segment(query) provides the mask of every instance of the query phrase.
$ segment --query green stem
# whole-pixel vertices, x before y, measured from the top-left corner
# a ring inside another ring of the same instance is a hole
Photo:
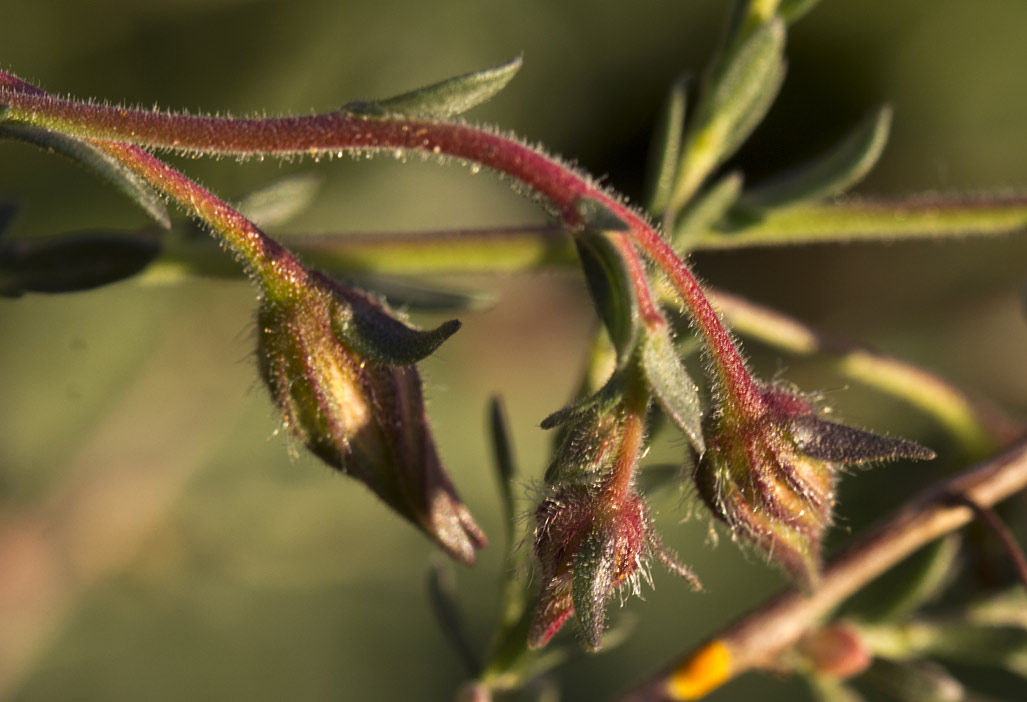
[[[99,146],[122,162],[159,191],[180,203],[186,210],[211,226],[261,283],[266,293],[274,297],[291,297],[301,293],[307,284],[307,271],[295,257],[228,204],[170,166],[142,150],[118,142],[96,142]]]

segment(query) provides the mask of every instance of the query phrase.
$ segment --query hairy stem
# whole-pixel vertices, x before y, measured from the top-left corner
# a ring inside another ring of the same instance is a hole
[[[664,270],[687,305],[717,369],[719,379],[739,411],[756,412],[763,406],[757,388],[734,342],[688,267],[640,214],[586,176],[551,157],[516,140],[490,130],[466,124],[442,122],[403,116],[370,117],[341,110],[309,116],[255,119],[178,115],[80,102],[0,87],[0,103],[10,106],[9,118],[77,136],[176,150],[180,152],[242,156],[255,155],[318,155],[357,151],[406,151],[453,156],[507,174],[547,199],[566,226],[573,229],[581,223],[576,204],[583,198],[595,199],[626,224],[632,241]]]
[[[1023,441],[1000,455],[954,478],[942,482],[917,495],[903,508],[851,545],[831,561],[825,570],[820,586],[809,596],[790,589],[771,599],[690,652],[624,697],[625,702],[651,702],[669,700],[697,699],[729,679],[753,668],[773,668],[778,656],[801,637],[810,627],[871,581],[926,544],[969,523],[976,515],[970,507],[953,504],[953,495],[958,495],[983,507],[989,507],[1027,487],[1027,441]],[[710,683],[699,687],[693,684],[698,677]]]
[[[900,397],[933,416],[946,427],[960,443],[968,458],[979,459],[1010,443],[1023,434],[1026,427],[1005,414],[998,408],[971,397],[945,380],[911,364],[845,339],[818,331],[783,313],[719,290],[712,293],[713,298],[738,333],[798,354],[827,354],[834,358],[839,371],[861,382]]]

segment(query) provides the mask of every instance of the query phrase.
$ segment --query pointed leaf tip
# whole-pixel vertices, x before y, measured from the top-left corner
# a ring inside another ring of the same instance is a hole
[[[607,598],[612,591],[616,562],[615,538],[605,530],[598,529],[589,534],[576,557],[573,572],[572,595],[575,614],[588,646],[593,651],[600,650],[605,624],[605,611]]]
[[[448,320],[432,330],[420,330],[407,324],[386,311],[381,305],[368,294],[352,289],[334,288],[337,304],[333,312],[332,323],[336,331],[354,350],[378,362],[390,365],[408,365],[419,362],[430,355],[462,326],[459,320]]]
[[[437,83],[390,98],[368,102],[351,103],[344,108],[370,116],[390,114],[414,115],[437,118],[445,118],[455,116],[489,100],[506,87],[522,66],[522,57],[517,57],[499,66],[450,78]]]
[[[853,464],[885,460],[909,459],[916,460],[931,460],[937,456],[933,450],[911,441],[883,436],[842,424],[822,420],[815,417],[802,417],[792,421],[792,434],[799,448],[811,456],[822,460]]]
[[[836,144],[826,152],[766,183],[751,189],[740,198],[739,203],[743,207],[766,209],[820,200],[842,194],[862,180],[878,161],[886,145],[892,119],[892,110],[890,106],[884,105],[860,121]]]

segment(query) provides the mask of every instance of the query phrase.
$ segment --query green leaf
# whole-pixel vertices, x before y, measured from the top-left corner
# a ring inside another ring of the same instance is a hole
[[[450,320],[431,330],[420,330],[385,312],[381,303],[372,296],[356,289],[333,286],[336,301],[332,313],[332,322],[334,330],[355,352],[381,363],[392,365],[409,365],[422,360],[433,353],[439,346],[459,329],[462,324],[457,320]]]
[[[595,652],[601,645],[605,622],[606,601],[613,587],[613,580],[616,562],[615,540],[605,529],[594,529],[588,535],[575,558],[573,569],[572,594],[575,614],[589,648]]]
[[[606,328],[621,363],[631,356],[639,333],[638,302],[629,272],[621,253],[611,239],[611,233],[626,229],[626,225],[606,208],[594,200],[584,199],[577,203],[584,227],[575,240],[587,283],[598,313]]]
[[[132,277],[147,267],[161,252],[161,243],[154,237],[115,234],[104,232],[82,232],[58,236],[27,239],[5,240],[0,244],[0,296],[17,297],[27,292],[46,293],[63,293],[89,290]]]
[[[781,0],[778,10],[778,13],[787,23],[792,24],[801,18],[818,4],[820,0]]]
[[[504,522],[507,527],[507,535],[512,543],[515,530],[514,521],[517,513],[515,508],[512,488],[516,473],[508,427],[502,402],[498,397],[494,397],[490,400],[489,409],[489,426],[502,504],[504,511]]]
[[[1027,196],[1021,194],[985,195],[972,198],[961,196],[928,195],[893,201],[871,201],[855,199],[834,204],[806,205],[770,212],[757,222],[749,220],[739,224],[728,236],[719,233],[705,233],[692,245],[695,250],[727,249],[766,246],[865,241],[890,241],[910,239],[1001,235],[1022,231],[1027,227]]]
[[[442,631],[466,665],[469,674],[473,677],[480,673],[481,667],[475,648],[468,635],[456,593],[455,580],[452,567],[447,563],[436,563],[430,568],[428,576],[428,592],[431,608]]]
[[[739,205],[746,208],[767,209],[787,206],[803,202],[814,201],[838,195],[846,191],[865,177],[878,160],[886,144],[893,112],[889,106],[883,106],[862,120],[841,141],[828,151],[814,159],[766,183],[752,188],[741,197]]]
[[[767,114],[778,95],[784,80],[786,69],[783,57],[779,56],[777,60],[768,62],[764,73],[756,85],[756,91],[746,104],[739,102],[739,110],[735,117],[731,128],[721,146],[717,163],[723,163],[741,147]]]
[[[681,156],[681,148],[687,102],[686,79],[680,79],[671,87],[653,138],[649,156],[649,171],[647,175],[648,209],[655,216],[661,215],[666,208],[671,196],[679,160]]]
[[[371,116],[385,116],[391,114],[437,118],[445,118],[460,114],[490,99],[505,88],[522,66],[522,59],[518,57],[496,67],[451,78],[419,89],[386,99],[351,103],[344,106],[345,110]]]
[[[5,104],[0,104],[0,123],[6,120],[10,112],[10,106]]]
[[[955,621],[921,621],[912,622],[906,629],[907,636],[917,641],[916,654],[928,657],[936,657],[950,662],[999,667],[1027,677],[1027,629],[1017,626],[982,625]]]
[[[286,223],[306,210],[313,202],[323,182],[323,178],[310,172],[285,177],[263,188],[248,194],[237,203],[236,209],[248,219],[262,229],[275,227]]]
[[[740,172],[731,172],[722,177],[706,190],[697,196],[680,215],[674,228],[672,239],[676,248],[680,250],[688,250],[693,242],[702,234],[708,231],[722,219],[738,198],[742,191],[743,177]]]
[[[804,453],[814,458],[833,462],[857,465],[875,461],[894,460],[902,458],[917,460],[931,460],[937,456],[934,451],[912,441],[884,436],[843,424],[820,419],[814,416],[799,416],[790,421],[789,430],[798,448]]]
[[[900,662],[878,658],[871,666],[862,679],[897,702],[964,702],[967,698],[966,691],[962,684],[940,665],[926,661],[904,661]]]
[[[783,53],[785,38],[784,22],[776,17],[771,21],[757,26],[734,52],[728,56],[726,65],[710,74],[695,119],[689,128],[668,209],[671,216],[681,210],[713,169],[735,152],[765,115],[777,94],[784,77]]]
[[[708,119],[724,125],[717,161],[721,162],[734,152],[762,119],[777,94],[784,75],[783,53],[785,42],[785,27],[783,21],[776,19],[761,26],[755,30],[725,68],[715,87],[709,103]]]
[[[28,143],[48,151],[63,155],[92,171],[113,185],[132,200],[154,221],[163,229],[170,229],[171,221],[163,200],[146,182],[115,158],[84,140],[44,129],[25,125],[3,124],[0,128],[0,138],[8,138]]]
[[[669,333],[665,330],[647,333],[641,344],[642,367],[647,380],[662,409],[685,435],[700,456],[706,451],[701,424],[701,405],[696,385],[685,371]]]

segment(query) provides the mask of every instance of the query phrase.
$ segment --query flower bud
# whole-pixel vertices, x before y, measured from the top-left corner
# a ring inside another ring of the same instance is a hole
[[[529,647],[543,647],[573,614],[591,650],[599,650],[604,629],[606,604],[613,594],[628,585],[637,595],[641,578],[648,580],[648,560],[654,556],[698,587],[697,579],[664,548],[651,523],[645,500],[634,491],[633,480],[639,456],[644,449],[643,433],[646,402],[634,407],[615,394],[608,393],[572,420],[546,480],[553,488],[535,512],[534,552],[541,571],[542,589],[529,636]]]
[[[882,436],[822,419],[812,404],[798,394],[781,386],[762,388],[759,408],[723,408],[712,418],[707,436],[707,451],[697,467],[695,477],[700,495],[716,516],[726,522],[734,534],[781,564],[803,589],[811,589],[819,579],[822,539],[833,518],[836,479],[843,465],[901,458],[928,459],[935,457],[932,451],[912,442]]]
[[[412,362],[429,353],[455,330],[453,322],[432,332],[420,332],[404,325],[370,296],[312,273],[303,289],[287,296],[265,297],[258,314],[258,356],[261,373],[291,432],[312,452],[333,467],[365,484],[393,510],[416,525],[452,556],[466,565],[475,561],[475,550],[486,543],[485,537],[459,499],[439,460],[426,418],[420,378]]]

